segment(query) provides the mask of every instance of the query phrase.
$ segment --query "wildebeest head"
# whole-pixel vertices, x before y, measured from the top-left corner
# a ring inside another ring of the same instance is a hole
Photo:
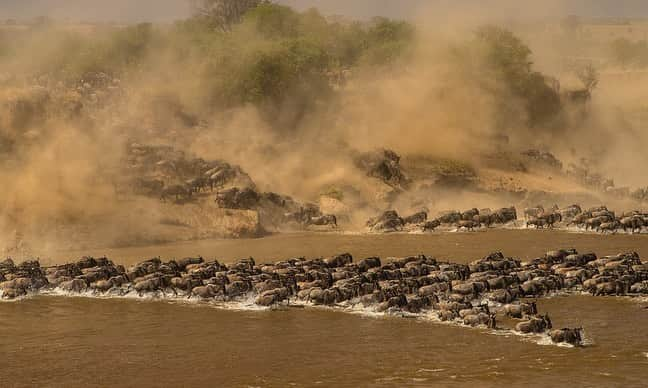
[[[548,314],[544,314],[542,317],[542,319],[544,322],[547,328],[548,329],[552,329],[552,323],[550,318]]]

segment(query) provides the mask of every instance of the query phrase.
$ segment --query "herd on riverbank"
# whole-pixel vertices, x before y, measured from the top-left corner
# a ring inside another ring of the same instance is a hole
[[[339,214],[330,208],[321,208],[317,203],[301,202],[291,197],[272,192],[259,192],[252,178],[239,167],[220,160],[207,160],[193,157],[170,147],[144,145],[134,143],[129,145],[124,162],[125,170],[121,181],[114,182],[116,191],[122,195],[130,192],[177,204],[201,200],[213,201],[221,208],[231,210],[249,210],[259,212],[264,225],[272,230],[307,230],[338,229],[338,220],[342,224],[350,220],[352,210],[346,210]],[[426,208],[403,218],[394,210],[388,210],[366,222],[367,230],[372,232],[425,231],[447,228],[466,230],[507,226],[543,229],[548,228],[568,228],[606,233],[628,232],[637,233],[648,230],[648,212],[637,210],[618,214],[603,206],[585,209],[576,204],[561,208],[556,205],[549,208],[538,206],[519,210],[514,207],[496,209],[474,208],[463,211],[453,210],[442,212],[433,218]],[[389,149],[356,155],[355,165],[370,176],[379,179],[392,188],[405,189],[411,181],[401,172],[400,157]]]
[[[73,263],[42,268],[37,260],[16,264],[9,259],[0,263],[0,297],[7,300],[43,293],[59,292],[92,296],[189,298],[204,301],[232,302],[253,300],[256,305],[268,307],[280,305],[319,305],[345,309],[360,307],[374,312],[413,316],[427,314],[440,320],[475,327],[485,327],[495,330],[514,330],[519,333],[545,335],[554,342],[582,345],[582,328],[553,328],[549,315],[539,313],[534,300],[558,292],[587,292],[594,296],[648,295],[648,262],[642,262],[636,252],[598,258],[594,253],[580,254],[572,249],[549,252],[527,263],[496,252],[466,265],[441,261],[422,255],[383,261],[376,256],[355,262],[350,254],[309,260],[301,258],[282,261],[271,264],[258,264],[251,257],[227,265],[197,257],[163,262],[158,258],[143,261],[127,269],[105,258],[85,257]]]
[[[424,210],[403,218],[395,210],[389,210],[367,221],[366,225],[369,231],[382,233],[404,231],[433,231],[439,228],[454,228],[458,230],[474,230],[480,228],[487,228],[509,226],[535,229],[574,228],[578,230],[606,233],[615,233],[619,232],[638,233],[648,231],[648,211],[635,210],[618,214],[604,206],[599,206],[583,210],[579,205],[572,205],[562,208],[555,205],[549,209],[539,206],[524,209],[523,217],[519,219],[516,207],[502,208],[497,210],[472,208],[465,211],[452,210],[441,212],[436,218],[430,219],[427,211]]]

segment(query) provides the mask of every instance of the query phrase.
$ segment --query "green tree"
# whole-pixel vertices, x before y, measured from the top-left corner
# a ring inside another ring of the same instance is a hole
[[[496,26],[486,26],[477,30],[476,34],[478,41],[485,49],[485,56],[487,64],[492,69],[496,71],[512,86],[517,89],[522,88],[525,80],[531,72],[532,62],[530,58],[532,53],[529,47],[524,43],[510,31]]]
[[[249,11],[245,16],[245,21],[253,24],[257,32],[262,36],[269,39],[280,38],[296,37],[299,31],[300,15],[290,7],[269,3],[264,3]]]
[[[197,17],[204,19],[212,27],[222,31],[230,31],[232,26],[240,22],[248,11],[255,8],[260,5],[268,2],[265,0],[192,0],[192,5],[194,13]]]
[[[406,22],[396,21],[381,17],[378,17],[373,19],[371,24],[366,33],[365,38],[365,51],[363,55],[365,61],[371,64],[381,65],[391,63],[398,59],[403,57],[411,47],[414,40],[415,30],[413,26]]]
[[[532,51],[525,43],[510,31],[496,26],[486,26],[477,30],[476,34],[478,45],[482,48],[488,70],[516,96],[524,101],[529,125],[534,126],[547,124],[560,114],[562,108],[558,92],[548,85],[545,76],[538,72],[533,71],[531,57]]]

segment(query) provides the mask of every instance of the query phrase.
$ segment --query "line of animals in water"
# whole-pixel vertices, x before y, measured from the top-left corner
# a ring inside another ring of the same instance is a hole
[[[539,314],[535,300],[557,292],[587,292],[594,296],[648,295],[648,262],[643,262],[635,252],[599,257],[593,253],[580,254],[574,248],[549,252],[526,263],[498,252],[466,264],[452,263],[421,255],[383,261],[375,256],[355,262],[350,254],[314,259],[296,258],[269,264],[257,264],[253,258],[242,259],[231,264],[222,264],[215,260],[206,261],[199,257],[162,262],[159,258],[145,260],[127,269],[105,258],[84,257],[76,262],[42,268],[37,260],[15,264],[10,258],[0,263],[0,298],[14,299],[36,294],[58,291],[70,294],[101,296],[169,297],[225,302],[254,300],[255,305],[268,307],[286,305],[321,305],[346,309],[360,306],[371,311],[412,316],[423,313],[431,314],[441,320],[473,327],[513,330],[520,333],[546,335],[555,343],[583,344],[582,328],[554,328],[549,314]],[[500,326],[513,322],[510,327]]]
[[[602,233],[616,233],[620,231],[632,233],[641,233],[648,230],[648,212],[635,210],[618,214],[604,206],[600,206],[584,209],[576,204],[561,208],[556,205],[548,209],[540,205],[524,209],[523,219],[519,219],[517,210],[514,206],[495,210],[474,208],[464,211],[453,210],[441,212],[435,219],[429,219],[427,209],[406,217],[402,217],[394,210],[385,211],[380,216],[372,218],[365,223],[370,232],[389,232],[421,230],[426,231],[433,231],[441,227],[449,227],[471,231],[476,229],[515,224],[519,221],[523,222],[522,226],[527,228],[542,229],[552,229],[558,227],[574,227],[587,231],[594,231]]]

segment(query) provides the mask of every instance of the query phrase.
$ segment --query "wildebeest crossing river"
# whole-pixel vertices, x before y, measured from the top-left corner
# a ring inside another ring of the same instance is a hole
[[[507,331],[501,333],[387,316],[339,313],[328,309],[294,309],[235,311],[198,304],[116,299],[65,298],[40,296],[17,302],[0,303],[1,351],[0,369],[11,372],[0,377],[0,384],[51,385],[52,380],[61,386],[113,385],[130,386],[176,386],[204,384],[223,386],[308,386],[320,383],[326,386],[377,386],[477,384],[481,386],[508,384],[528,386],[567,383],[592,386],[642,386],[648,377],[647,312],[641,299],[560,296],[539,300],[538,309],[551,315],[554,327],[583,327],[587,338],[594,342],[583,348],[539,346],[537,337],[522,337]],[[259,261],[272,261],[295,256],[315,257],[350,251],[356,259],[374,255],[383,257],[421,254],[467,262],[497,250],[524,260],[556,248],[575,248],[582,252],[594,251],[601,256],[636,250],[643,259],[648,256],[647,236],[602,236],[530,231],[491,231],[484,233],[429,235],[364,235],[306,234],[245,241],[218,241],[84,253],[96,255],[106,254],[116,261],[127,265],[149,256],[178,257],[197,254],[227,260],[252,255]],[[49,264],[76,256],[63,251],[51,259]]]

